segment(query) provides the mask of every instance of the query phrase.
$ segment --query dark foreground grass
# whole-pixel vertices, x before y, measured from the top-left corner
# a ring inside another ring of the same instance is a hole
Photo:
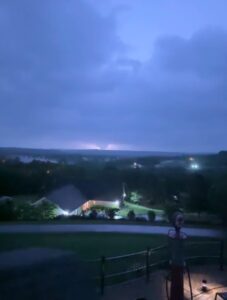
[[[153,248],[167,243],[167,237],[163,235],[134,234],[114,233],[33,233],[16,233],[14,234],[0,234],[0,252],[5,251],[23,248],[36,247],[44,247],[70,250],[76,253],[83,259],[93,259],[98,258],[103,255],[108,256],[116,256],[130,253],[144,250],[148,247]],[[203,241],[205,242],[213,239],[201,238],[189,238],[188,242],[198,241],[202,242]],[[199,246],[199,249],[205,254],[209,249],[204,243],[204,247]],[[192,254],[196,254],[197,250]],[[225,251],[226,251],[227,246],[226,244]]]
[[[167,237],[162,235],[132,234],[108,233],[70,233],[66,234],[58,233],[44,234],[21,233],[19,234],[0,234],[0,252],[9,250],[33,247],[42,247],[62,249],[73,251],[83,260],[90,260],[99,258],[103,255],[107,256],[117,256],[145,250],[147,247],[154,248],[168,243]],[[146,257],[145,252],[134,256],[126,257],[122,259],[112,260],[107,260],[105,266],[106,284],[113,284],[144,275],[145,271]],[[219,256],[220,249],[219,242],[214,242],[214,239],[200,238],[190,238],[186,243],[190,242],[185,248],[185,253],[187,257],[195,256],[199,258],[195,261],[189,261],[190,265],[196,263],[215,263],[218,267],[219,263],[218,257],[213,260],[208,259],[206,262],[199,257],[204,256]],[[152,252],[149,261],[152,270],[163,268],[162,262],[168,261],[169,257],[169,252],[167,247],[156,252]],[[99,278],[100,268],[100,260],[89,263],[89,267],[92,273],[94,278]],[[119,274],[123,274],[112,277],[108,277],[108,275]],[[195,245],[190,245],[191,242],[200,242]],[[227,246],[225,249],[225,259],[227,256]],[[97,279],[97,285],[101,282]],[[138,272],[138,268],[143,268]],[[126,275],[121,272],[127,272]]]
[[[42,234],[19,233],[21,234],[0,234],[0,251],[4,251],[22,248],[35,247],[43,247],[63,249],[74,251],[83,259],[92,259],[100,257],[102,255],[109,256],[113,256],[125,254],[133,252],[145,250],[148,246],[153,248],[161,244],[166,243],[166,237],[162,235],[152,235],[107,233],[76,233],[62,234],[56,233],[46,234],[40,233]]]

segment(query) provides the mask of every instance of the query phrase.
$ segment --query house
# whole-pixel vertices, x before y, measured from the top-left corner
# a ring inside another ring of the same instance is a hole
[[[56,204],[59,208],[60,209],[58,214],[63,214],[65,215],[74,214],[74,211],[83,205],[86,201],[86,199],[78,189],[73,185],[68,185],[61,187],[52,191],[46,196],[49,201]]]
[[[94,200],[89,200],[83,204],[74,211],[74,214],[79,215],[83,212],[81,211],[87,211],[93,209],[91,208],[96,208],[100,207],[108,209],[119,209],[120,205],[120,201],[118,200],[112,201]]]

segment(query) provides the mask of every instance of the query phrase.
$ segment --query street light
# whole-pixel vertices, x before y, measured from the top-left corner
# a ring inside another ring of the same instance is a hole
[[[119,208],[120,203],[120,200],[115,200],[116,207],[117,205]]]
[[[124,183],[123,182],[122,187],[123,192],[122,195],[123,201],[124,201],[127,195],[126,192],[126,184]]]

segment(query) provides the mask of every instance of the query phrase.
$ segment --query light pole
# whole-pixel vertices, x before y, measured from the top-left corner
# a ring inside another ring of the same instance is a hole
[[[184,252],[184,241],[187,237],[185,233],[181,232],[181,230],[184,220],[184,218],[181,212],[177,212],[173,214],[172,220],[174,228],[174,229],[169,231],[168,235],[169,239],[170,251],[171,258],[170,262],[171,268],[171,283],[170,300],[184,300],[184,282],[183,277],[185,265]]]
[[[124,183],[122,183],[122,199],[121,204],[124,205],[125,198],[127,197],[126,190],[126,184]]]

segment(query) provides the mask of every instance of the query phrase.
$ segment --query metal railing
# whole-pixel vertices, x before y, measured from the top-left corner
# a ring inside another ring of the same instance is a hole
[[[91,264],[96,264],[96,277],[101,293],[104,294],[105,286],[127,281],[139,277],[144,276],[146,281],[149,282],[151,273],[156,270],[162,268],[168,268],[169,260],[168,245],[166,244],[153,248],[149,247],[145,250],[128,254],[111,257],[107,257],[103,256],[99,259],[87,261]],[[202,263],[214,260],[219,266],[220,270],[223,270],[225,261],[224,256],[224,241],[215,241],[209,241],[187,242],[185,247],[186,253],[186,258],[187,263]]]

